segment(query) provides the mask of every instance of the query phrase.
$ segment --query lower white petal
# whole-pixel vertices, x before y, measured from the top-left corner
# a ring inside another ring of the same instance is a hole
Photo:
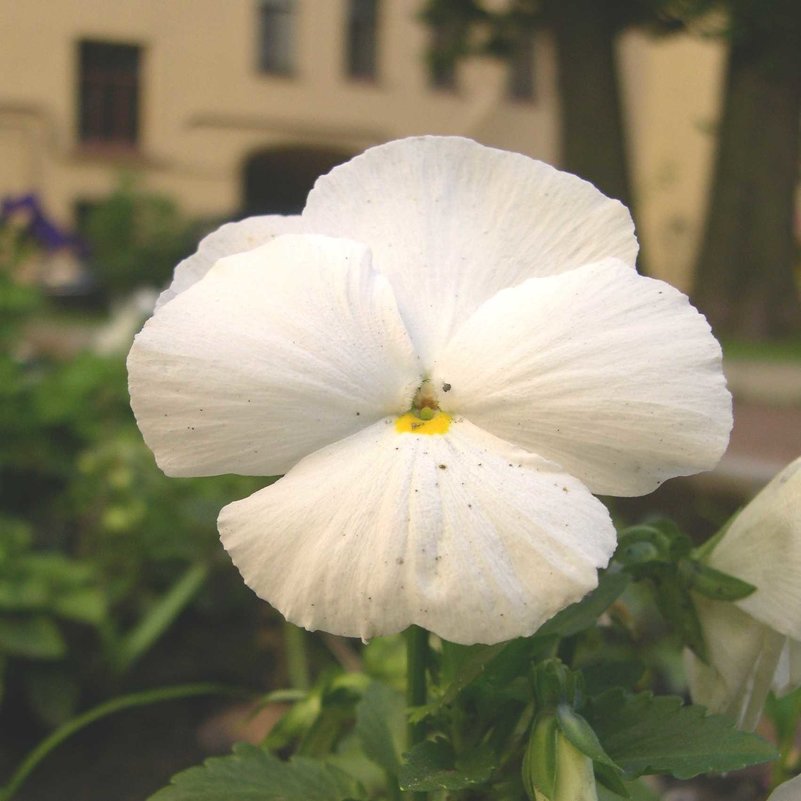
[[[305,228],[300,216],[265,215],[247,218],[237,222],[226,223],[205,237],[200,243],[196,252],[179,263],[175,269],[173,279],[169,287],[161,293],[156,303],[157,309],[204,277],[215,262],[222,258],[252,249],[268,242],[279,235],[290,233],[301,233]]]
[[[597,568],[605,566],[615,547],[615,533],[606,509],[581,483],[549,463],[493,437],[465,420],[454,420],[445,435],[398,433],[392,417],[305,458],[277,483],[222,510],[219,523],[222,540],[248,585],[298,626],[365,638],[394,633],[414,623],[456,643],[492,643],[532,633],[547,619],[597,586]]]
[[[690,306],[686,297],[668,284],[640,276],[619,260],[610,259],[554,276],[530,279],[517,287],[503,290],[481,306],[456,334],[435,363],[433,385],[448,391],[439,399],[444,409],[453,408],[487,430],[555,462],[584,482],[595,493],[627,496],[648,493],[666,479],[713,468],[726,448],[732,423],[731,401],[721,369],[721,351],[704,318]]]
[[[685,661],[692,700],[707,707],[711,712],[725,714],[734,719],[739,727],[751,730],[758,724],[766,698],[774,679],[787,638],[750,617],[731,603],[714,601],[696,595],[694,600],[701,624],[710,664],[704,664],[690,652],[686,652]]]
[[[130,399],[138,424],[160,467],[169,475],[211,475],[230,472],[263,476],[283,473],[304,456],[409,405],[420,379],[420,369],[387,279],[371,270],[368,250],[360,243],[310,235],[285,235],[262,247],[218,261],[204,278],[159,309],[136,338],[128,358]]]
[[[737,602],[738,606],[756,619],[797,640],[801,640],[801,457],[778,474],[737,516],[722,539],[709,556],[708,561],[711,566],[749,582],[758,588],[753,594]]]

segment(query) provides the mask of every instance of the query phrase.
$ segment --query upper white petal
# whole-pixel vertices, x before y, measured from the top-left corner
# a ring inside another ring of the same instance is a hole
[[[767,801],[799,801],[801,798],[801,774],[777,787],[769,797]]]
[[[196,252],[179,263],[174,272],[173,279],[169,287],[161,293],[156,303],[157,309],[204,277],[215,262],[224,257],[243,252],[267,243],[276,236],[289,233],[299,233],[303,231],[303,223],[300,216],[267,215],[248,218],[237,222],[227,223],[206,236],[200,243]]]
[[[733,718],[742,729],[753,729],[758,722],[768,693],[771,688],[787,638],[754,619],[729,602],[719,602],[696,596],[694,600],[702,628],[710,662],[707,666],[687,650],[685,662],[692,700],[707,707],[711,712],[725,714]]]
[[[638,251],[630,214],[619,202],[608,199],[587,182],[522,155],[485,147],[467,139],[452,137],[422,137],[395,141],[369,150],[318,180],[309,197],[303,216],[311,230],[368,242],[374,253],[375,267],[391,279],[403,315],[426,368],[455,329],[487,298],[530,277],[556,274],[610,255],[633,265]]]
[[[758,588],[753,594],[737,602],[738,606],[756,619],[797,640],[801,640],[801,457],[778,474],[737,516],[722,539],[707,559],[711,566],[749,582]]]
[[[548,617],[580,598],[597,584],[596,568],[605,566],[615,547],[615,532],[605,508],[576,480],[541,459],[501,441],[463,420],[454,420],[447,435],[399,434],[391,417],[304,459],[276,484],[223,509],[218,522],[222,540],[248,585],[297,625],[348,636],[369,637],[397,632],[415,623],[453,642],[491,643],[533,633]]]
[[[628,496],[650,492],[665,479],[714,467],[725,449],[732,423],[730,398],[721,369],[721,351],[706,322],[681,293],[665,283],[640,276],[620,261],[607,260],[559,275],[532,279],[515,288],[504,290],[482,305],[453,337],[437,361],[433,373],[434,385],[450,387],[440,400],[444,409],[453,408],[493,433],[556,462],[597,493]]]
[[[306,454],[344,437],[387,415],[406,409],[419,382],[419,367],[387,279],[370,269],[369,250],[359,243],[308,235],[287,235],[259,248],[218,261],[205,277],[161,308],[137,336],[128,359],[131,402],[139,427],[162,469],[170,475],[209,475],[228,472],[268,476],[283,473]]]

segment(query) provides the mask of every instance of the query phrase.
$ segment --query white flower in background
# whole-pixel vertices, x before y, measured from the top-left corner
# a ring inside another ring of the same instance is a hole
[[[734,603],[713,601],[696,595],[695,602],[707,647],[710,664],[705,664],[688,651],[685,658],[692,699],[713,711],[729,715],[743,728],[754,729],[760,717],[770,688],[781,695],[801,686],[801,461],[800,457],[778,474],[738,515],[706,560],[710,566],[747,582],[758,588],[751,595]]]
[[[129,361],[131,401],[140,427],[164,472],[176,476],[219,474],[287,475],[275,484],[223,509],[218,522],[223,542],[249,585],[297,625],[363,638],[392,633],[415,623],[453,641],[490,643],[532,633],[551,615],[593,589],[615,546],[615,532],[605,508],[590,493],[633,495],[649,492],[666,479],[713,467],[725,448],[731,424],[730,398],[722,376],[720,350],[705,321],[675,288],[635,273],[636,242],[629,212],[582,180],[520,155],[494,150],[460,138],[422,137],[376,146],[317,181],[301,218],[263,217],[225,226],[202,242],[198,253],[177,267],[175,280],[133,345]]]
[[[796,777],[778,786],[769,797],[766,801],[801,801],[801,775]]]

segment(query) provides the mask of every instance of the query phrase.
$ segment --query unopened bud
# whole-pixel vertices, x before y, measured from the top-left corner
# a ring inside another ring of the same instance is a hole
[[[526,752],[523,765],[523,780],[526,791],[532,801],[598,801],[597,791],[592,760],[574,746],[560,731],[555,716],[549,714],[541,717],[535,725]]]

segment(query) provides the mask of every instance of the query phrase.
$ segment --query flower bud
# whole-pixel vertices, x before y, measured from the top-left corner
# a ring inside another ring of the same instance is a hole
[[[782,695],[801,685],[801,459],[797,459],[774,478],[737,516],[706,557],[708,566],[757,587],[753,593],[732,603],[716,601],[697,595],[694,600],[707,648],[709,664],[705,664],[688,652],[685,656],[690,691],[694,702],[707,706],[710,711],[730,715],[743,729],[753,729],[757,724],[770,688]]]
[[[561,733],[556,718],[552,713],[541,716],[535,724],[526,752],[523,765],[523,780],[527,793],[532,801],[598,801],[592,760],[578,749]]]

